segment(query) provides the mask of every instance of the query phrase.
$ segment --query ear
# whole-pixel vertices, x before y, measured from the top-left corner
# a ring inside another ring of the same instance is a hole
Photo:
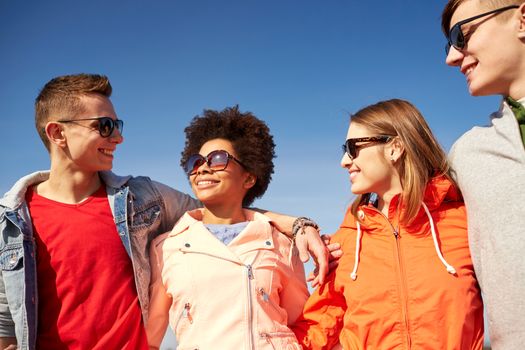
[[[519,30],[518,35],[520,39],[525,39],[525,2],[523,3],[522,3],[518,9],[519,17]]]
[[[65,147],[67,144],[65,135],[64,131],[59,123],[55,122],[48,122],[45,127],[45,132],[50,143],[55,145],[61,148]]]
[[[403,155],[404,153],[404,145],[400,139],[400,138],[396,136],[389,144],[385,149],[386,155],[389,160],[393,163],[397,162]]]
[[[244,182],[244,188],[248,190],[249,189],[253,187],[255,185],[257,178],[256,176],[252,174],[248,174]]]

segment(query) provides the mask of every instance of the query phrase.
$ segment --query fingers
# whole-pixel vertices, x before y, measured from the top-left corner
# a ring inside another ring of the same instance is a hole
[[[313,279],[311,283],[311,287],[315,289],[316,288],[319,286],[320,286],[319,280],[318,277],[315,277],[315,279]]]
[[[324,244],[327,246],[329,245],[331,240],[331,236],[326,234],[323,234],[322,236],[321,234],[321,238]]]
[[[318,277],[319,283],[320,285],[324,284],[325,278],[328,272],[328,253],[327,255],[325,250],[324,253],[324,258],[319,259],[319,272]]]
[[[343,255],[343,253],[341,249],[341,245],[338,243],[333,243],[326,246],[329,252],[329,260],[338,259]]]
[[[317,267],[314,271],[310,272],[306,278],[307,283],[308,282],[312,282],[316,277],[318,273],[317,269]]]
[[[315,263],[318,268],[318,272],[314,278],[316,285],[324,283],[325,277],[329,269],[329,259],[330,253],[325,244],[329,244],[330,240],[330,237],[325,235],[322,239],[321,237],[316,229],[312,227],[305,227],[296,237],[296,244],[300,258],[303,263],[308,262],[310,254],[314,259]],[[338,246],[333,246],[336,251]]]
[[[300,235],[303,236],[297,239],[296,237],[296,244],[299,254],[300,260],[304,263],[306,263],[309,259],[309,255],[308,242],[306,239],[305,235]]]

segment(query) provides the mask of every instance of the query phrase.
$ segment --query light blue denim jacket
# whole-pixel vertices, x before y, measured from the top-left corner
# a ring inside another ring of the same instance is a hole
[[[27,188],[48,179],[49,171],[41,171],[22,177],[0,200],[0,266],[1,270],[0,287],[0,337],[16,337],[19,349],[34,349],[36,341],[38,298],[35,254],[36,250],[31,220],[25,197]],[[147,320],[149,305],[148,289],[150,280],[149,245],[153,238],[172,229],[176,221],[187,211],[199,207],[199,202],[189,196],[160,183],[152,181],[146,177],[118,176],[110,172],[100,172],[101,178],[106,185],[108,199],[119,235],[132,261],[137,291],[144,320]]]

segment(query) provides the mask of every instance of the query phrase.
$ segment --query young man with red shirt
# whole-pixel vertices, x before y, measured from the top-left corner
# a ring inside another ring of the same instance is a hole
[[[123,122],[119,120],[109,99],[112,89],[107,76],[80,74],[54,78],[45,85],[36,100],[36,128],[50,155],[50,171],[36,172],[20,179],[0,201],[0,349],[111,349],[148,349],[144,327],[148,314],[148,288],[150,273],[148,250],[150,241],[159,234],[170,230],[183,213],[200,205],[194,198],[145,177],[120,177],[111,172],[115,149],[123,140]],[[297,240],[303,258],[308,250],[317,258],[324,272],[327,260],[326,250],[315,230],[306,226],[308,233]],[[291,231],[292,221],[302,224],[306,221],[270,213],[284,227]]]

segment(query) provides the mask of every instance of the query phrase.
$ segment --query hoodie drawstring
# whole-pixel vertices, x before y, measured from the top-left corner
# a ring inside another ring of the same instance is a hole
[[[455,268],[448,263],[444,258],[441,252],[437,241],[437,237],[435,231],[433,219],[425,203],[421,203],[426,213],[430,223],[432,236],[434,244],[435,249],[438,256],[442,263],[450,274],[456,274],[456,272]]]
[[[357,270],[359,262],[359,254],[361,239],[362,234],[360,225],[358,221],[356,221],[357,227],[356,245],[355,254],[354,267],[352,272],[351,273],[351,278],[352,280],[356,280],[357,276]]]
[[[448,273],[452,274],[456,274],[455,268],[448,263],[444,258],[441,252],[438,244],[437,237],[435,230],[434,222],[432,217],[427,206],[423,202],[422,205],[426,213],[429,220],[434,246],[439,259],[445,267]],[[359,254],[362,234],[360,225],[359,221],[356,221],[357,230],[356,241],[355,257],[353,270],[350,275],[351,279],[355,281],[357,277],[357,271],[359,263]]]

